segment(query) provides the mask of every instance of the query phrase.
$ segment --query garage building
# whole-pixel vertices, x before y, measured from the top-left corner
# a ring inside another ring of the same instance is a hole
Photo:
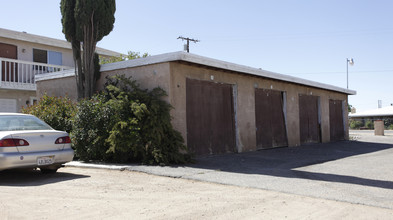
[[[285,146],[298,146],[302,144],[336,141],[348,139],[348,95],[355,95],[355,91],[289,76],[182,52],[176,52],[104,65],[100,68],[102,73],[97,88],[102,89],[107,75],[123,74],[137,80],[143,88],[151,89],[158,86],[164,89],[168,94],[167,100],[174,108],[171,112],[173,125],[183,136],[190,151],[198,155],[217,154],[231,152],[241,152]],[[37,92],[40,97],[45,91],[50,95],[58,96],[76,93],[74,74],[51,74],[37,79]],[[58,83],[68,83],[70,90],[62,93],[52,92]]]

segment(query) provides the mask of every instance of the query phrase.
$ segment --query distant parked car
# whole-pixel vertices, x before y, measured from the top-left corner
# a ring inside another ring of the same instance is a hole
[[[33,115],[14,113],[0,113],[0,170],[19,168],[40,168],[42,173],[55,173],[63,164],[72,160],[74,155],[74,151],[71,147],[71,141],[67,132],[55,130],[45,123]]]

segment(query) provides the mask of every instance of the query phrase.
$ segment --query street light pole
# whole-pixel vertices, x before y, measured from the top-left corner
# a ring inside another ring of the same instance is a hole
[[[347,67],[346,65],[347,69],[347,90],[349,88],[348,83],[348,64],[353,65],[354,65],[354,61],[352,57],[351,59],[346,58],[347,62]]]

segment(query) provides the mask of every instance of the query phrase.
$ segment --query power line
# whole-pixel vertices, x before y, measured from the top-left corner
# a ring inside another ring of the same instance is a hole
[[[193,39],[186,37],[179,36],[177,39],[182,39],[182,41],[185,40],[187,41],[186,48],[186,50],[189,54],[189,42],[191,41],[195,43],[200,42],[200,40]]]
[[[338,72],[308,72],[302,73],[296,72],[298,73],[283,73],[286,74],[313,74],[311,75],[318,74],[343,74],[346,72],[340,71]],[[351,71],[351,73],[378,73],[389,72],[393,72],[393,70],[366,70],[364,71]]]
[[[310,32],[288,33],[266,33],[262,35],[256,37],[255,35],[249,36],[248,35],[244,36],[221,36],[217,35],[210,38],[209,41],[258,41],[272,38],[277,39],[296,39],[315,38],[338,37],[349,37],[354,36],[359,37],[359,36],[382,35],[389,35],[393,34],[393,28],[389,28],[387,29],[372,29],[358,30],[340,31],[318,32]]]

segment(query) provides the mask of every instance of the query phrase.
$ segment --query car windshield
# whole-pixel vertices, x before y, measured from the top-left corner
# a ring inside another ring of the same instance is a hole
[[[53,130],[51,127],[44,122],[34,116],[28,115],[0,115],[0,131],[8,131],[29,130]]]

